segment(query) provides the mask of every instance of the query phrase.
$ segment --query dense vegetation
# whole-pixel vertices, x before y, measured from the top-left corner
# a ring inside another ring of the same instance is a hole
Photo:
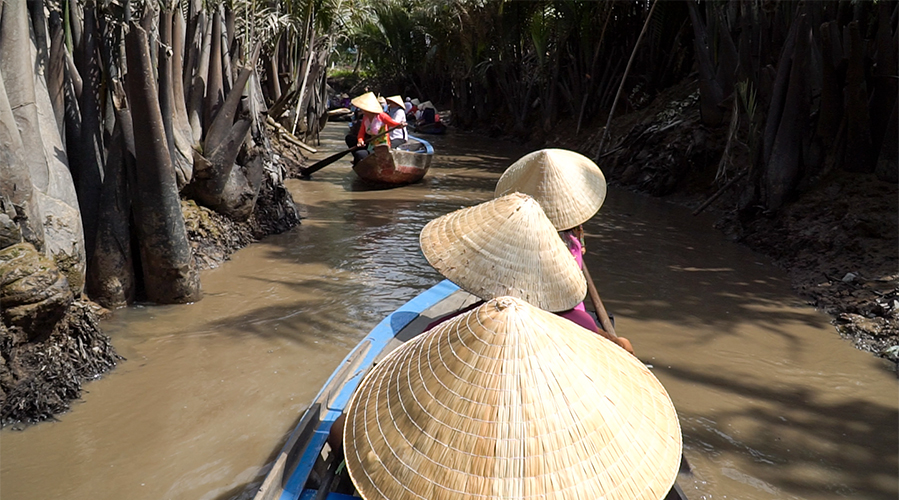
[[[366,2],[350,19],[351,30],[344,43],[358,48],[360,57],[380,78],[394,81],[391,90],[440,102],[451,108],[455,125],[466,127],[494,127],[523,138],[550,131],[561,123],[574,124],[575,133],[607,125],[612,107],[619,113],[640,107],[664,89],[689,75],[696,77],[702,123],[707,126],[730,126],[727,143],[740,143],[749,150],[749,168],[722,166],[716,177],[722,186],[735,177],[746,176],[741,211],[776,210],[799,189],[833,166],[857,172],[873,172],[881,158],[883,177],[896,179],[897,2],[823,1],[819,2],[711,1],[572,2],[566,1],[493,2],[460,0],[451,2],[399,1]],[[605,132],[593,153],[597,158],[610,147]]]

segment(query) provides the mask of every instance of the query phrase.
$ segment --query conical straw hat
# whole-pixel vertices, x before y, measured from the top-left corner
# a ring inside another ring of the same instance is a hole
[[[664,498],[676,479],[681,455],[681,433],[675,408],[662,385],[639,360],[616,345],[568,321],[509,296],[493,300],[440,325],[395,350],[368,374],[350,401],[344,431],[344,447],[347,467],[355,486],[365,500],[517,498],[521,499],[658,500]]]
[[[575,227],[585,222],[595,215],[605,200],[607,189],[605,177],[597,165],[585,156],[572,151],[561,149],[544,149],[526,155],[515,162],[502,174],[495,189],[495,197],[518,191],[534,197],[540,204],[556,229],[560,231]]]
[[[351,104],[365,111],[373,113],[380,113],[384,111],[373,92],[367,92],[351,100]]]
[[[399,107],[404,107],[404,103],[403,98],[399,95],[394,95],[396,96],[391,96],[386,98],[386,102],[391,102],[395,104]]]
[[[575,260],[536,201],[518,192],[471,207],[456,211],[433,220],[424,227],[420,235],[420,243],[424,256],[435,269],[462,288],[483,299],[509,295],[517,297],[548,311],[561,311],[571,309],[584,300],[587,290],[586,281]]]

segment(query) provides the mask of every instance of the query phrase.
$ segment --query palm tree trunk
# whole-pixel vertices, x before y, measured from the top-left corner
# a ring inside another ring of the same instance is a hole
[[[179,77],[175,74],[173,56],[175,51],[173,43],[173,9],[165,8],[160,16],[160,24],[159,28],[160,42],[165,46],[173,47],[172,56],[165,50],[159,51],[158,57],[159,89],[160,107],[164,120],[167,143],[175,172],[177,184],[179,191],[190,182],[193,168],[193,157],[189,147],[185,147],[186,139],[182,137],[177,116],[177,101],[174,88]]]
[[[699,86],[701,103],[701,117],[704,124],[717,125],[721,123],[724,117],[724,111],[718,106],[724,98],[724,93],[716,78],[716,74],[712,57],[708,43],[708,33],[705,25],[700,17],[699,10],[695,2],[688,0],[687,5],[694,32],[694,41],[695,55],[700,76]]]
[[[200,145],[203,138],[204,124],[203,105],[209,66],[209,56],[211,36],[209,23],[206,22],[205,12],[200,12],[197,23],[197,31],[199,47],[192,80],[190,99],[188,105],[188,115],[192,130],[192,137],[195,145]]]
[[[0,206],[11,201],[15,215],[15,220],[22,237],[40,251],[44,248],[43,220],[38,202],[33,188],[28,164],[25,160],[26,153],[21,138],[13,111],[10,105],[3,79],[2,71],[0,71]]]
[[[209,56],[209,63],[206,94],[204,105],[204,125],[208,128],[212,122],[224,100],[222,56],[222,21],[219,9],[216,9],[212,18],[212,27]]]
[[[113,135],[110,141],[99,214],[100,218],[93,257],[89,265],[86,287],[91,299],[108,308],[113,308],[125,306],[133,301],[135,292],[135,278],[132,254],[130,226],[131,204],[126,177],[126,171],[135,171],[134,137],[131,116],[127,108],[116,109],[116,122]],[[123,94],[117,101],[121,103],[125,99]]]
[[[766,168],[766,207],[770,210],[777,210],[786,202],[796,186],[802,171],[802,149],[808,126],[809,106],[809,90],[806,83],[809,64],[809,28],[804,14],[800,16],[793,53],[783,55],[792,59],[790,75],[783,109]]]
[[[241,72],[233,88],[219,110],[207,132],[203,150],[205,154],[195,153],[195,181],[186,192],[200,203],[236,220],[246,220],[252,212],[259,186],[257,177],[261,176],[261,164],[248,166],[246,174],[235,162],[252,123],[248,117],[241,117],[235,123],[235,117],[241,103],[241,96],[244,88],[254,70],[259,51],[259,45],[252,53],[251,58]]]
[[[186,234],[175,176],[166,144],[165,133],[153,72],[146,30],[132,21],[126,40],[128,74],[126,78],[127,95],[131,111],[132,123],[142,123],[142,133],[134,135],[136,163],[134,171],[130,176],[136,181],[130,185],[146,293],[149,300],[160,303],[184,303],[201,299],[199,280]]]
[[[75,185],[83,222],[87,257],[89,261],[93,251],[97,227],[100,193],[102,188],[104,151],[102,141],[102,124],[99,93],[102,87],[101,65],[98,57],[96,15],[96,9],[92,1],[85,5],[84,13],[83,52],[81,59],[84,65],[79,69],[85,83],[79,105],[81,113],[81,132],[79,154],[69,159],[71,168],[77,173]]]
[[[0,67],[10,104],[22,141],[33,189],[33,198],[39,205],[44,227],[44,253],[52,257],[67,278],[71,290],[78,295],[83,289],[85,268],[84,239],[78,203],[65,153],[65,147],[59,133],[46,81],[42,72],[45,66],[37,63],[38,53],[49,53],[37,47],[47,47],[47,40],[36,38],[43,30],[32,33],[29,14],[25,2],[6,2],[4,6],[0,29]]]
[[[64,32],[59,13],[53,10],[50,17],[51,42],[47,75],[48,90],[61,138],[65,133],[65,74],[66,68],[64,42]]]

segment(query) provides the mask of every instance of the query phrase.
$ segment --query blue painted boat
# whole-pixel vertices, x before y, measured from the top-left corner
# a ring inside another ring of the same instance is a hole
[[[435,319],[468,306],[480,299],[464,291],[448,280],[444,280],[408,302],[383,319],[343,360],[307,409],[277,457],[254,499],[259,500],[310,500],[317,499],[342,500],[354,497],[331,491],[335,477],[335,471],[339,464],[322,456],[331,427],[344,411],[351,397],[366,374],[381,358],[420,333]]]
[[[333,424],[344,412],[352,396],[370,369],[385,356],[407,341],[422,333],[436,319],[468,307],[481,299],[459,288],[448,280],[444,280],[411,300],[384,318],[342,361],[306,410],[273,463],[271,468],[253,500],[359,500],[348,475],[339,471],[341,465],[331,452],[327,441]],[[663,500],[688,500],[677,482]]]

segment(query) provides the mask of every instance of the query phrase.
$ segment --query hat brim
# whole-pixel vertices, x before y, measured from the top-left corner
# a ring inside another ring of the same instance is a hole
[[[637,359],[618,346],[566,320],[509,297],[496,299],[442,324],[403,345],[374,367],[361,383],[349,404],[343,438],[348,471],[360,495],[367,500],[507,498],[542,498],[556,500],[575,498],[604,498],[613,500],[662,499],[676,481],[682,448],[681,431],[676,410],[660,381]]]
[[[400,107],[404,107],[404,102],[401,96],[397,95],[395,96],[387,97],[386,100],[388,103],[392,103]]]
[[[369,92],[356,97],[351,100],[351,104],[364,111],[372,113],[379,113],[383,112],[383,108],[378,102],[373,92]]]
[[[605,200],[607,193],[607,183],[601,170],[593,161],[576,152],[562,149],[544,149],[526,155],[515,162],[502,174],[495,187],[495,196],[501,196],[513,192],[525,193],[535,198],[541,206],[557,230],[566,230],[584,223],[596,214]]]
[[[584,300],[588,289],[585,278],[576,261],[536,201],[526,195],[515,193],[471,207],[456,211],[433,220],[424,227],[420,235],[420,245],[427,260],[437,271],[464,289],[483,299],[505,296],[517,297],[547,311],[562,311],[571,309]]]

